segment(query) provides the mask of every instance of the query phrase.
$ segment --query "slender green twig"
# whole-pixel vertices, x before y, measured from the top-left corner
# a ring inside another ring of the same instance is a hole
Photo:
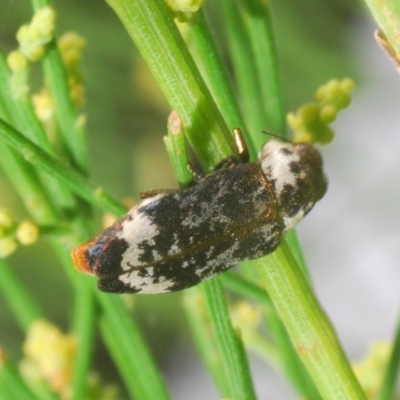
[[[234,329],[231,324],[225,299],[221,284],[218,278],[214,278],[201,284],[201,290],[204,296],[205,305],[208,312],[213,332],[215,336],[216,343],[219,348],[222,358],[221,363],[226,376],[229,392],[223,393],[224,397],[239,399],[255,399],[255,394],[247,360],[242,341]]]
[[[0,289],[4,296],[16,319],[23,330],[26,331],[32,323],[36,320],[43,318],[43,313],[33,297],[27,293],[26,288],[20,283],[13,270],[13,267],[4,260],[0,259]]]
[[[72,163],[80,172],[86,172],[87,166],[86,132],[83,124],[79,122],[69,93],[68,80],[64,65],[55,40],[54,38],[48,45],[46,54],[42,62],[47,85],[52,95],[57,111],[57,116],[59,124],[59,128],[65,144],[68,148]],[[31,0],[34,11],[37,11],[42,8],[51,5],[50,0]]]
[[[393,343],[393,347],[391,353],[386,369],[383,382],[378,394],[376,398],[378,400],[390,400],[394,398],[395,391],[399,373],[400,365],[400,319],[398,319],[397,326],[395,336]]]
[[[15,95],[10,89],[11,74],[8,69],[4,55],[0,48],[0,77],[3,84],[0,85],[0,97],[5,109],[5,113],[8,117],[8,122],[25,134],[27,138],[53,156],[55,156],[55,151],[51,146],[43,126],[37,118],[34,112],[30,97],[28,92],[22,91]],[[46,184],[44,189],[48,195],[50,195],[53,203],[57,203],[60,208],[71,209],[74,207],[74,199],[68,189],[57,180],[45,174],[44,177]],[[38,175],[41,177],[41,171],[37,171]]]
[[[223,368],[223,364],[224,360],[212,329],[210,319],[204,303],[204,297],[198,288],[193,288],[184,292],[183,303],[186,314],[197,349],[200,356],[209,373],[213,379],[216,386],[221,394],[230,392],[229,377],[225,372]]]
[[[22,399],[31,400],[37,400],[37,398],[27,386],[21,377],[16,368],[9,360],[0,360],[0,391],[2,398],[9,400],[18,400]]]
[[[228,77],[227,71],[222,63],[202,9],[200,9],[186,22],[177,22],[177,24],[198,68],[208,87],[224,119],[227,123],[230,129],[240,127],[247,135],[247,130],[240,110],[238,104],[238,100],[234,95]],[[250,141],[249,146],[254,145]],[[253,148],[249,151],[253,154]]]
[[[172,109],[177,111],[183,123],[188,140],[206,171],[211,171],[216,163],[227,156],[236,152],[231,135],[183,40],[173,21],[165,2],[153,0],[107,0],[119,17],[136,45],[158,83]]]
[[[396,59],[398,64],[400,61],[400,23],[399,25],[400,17],[400,3],[396,0],[386,0],[378,2],[373,0],[365,0],[365,2],[369,8],[373,16],[379,25],[380,29],[384,34],[391,47],[394,49]]]
[[[285,328],[281,320],[276,313],[272,302],[267,292],[262,287],[258,286],[235,273],[229,271],[221,275],[221,280],[224,286],[247,299],[256,301],[258,305],[263,306],[264,314],[268,316],[267,321],[268,328],[277,344],[281,357],[280,356],[281,363],[280,367],[283,368],[294,386],[302,397],[316,399],[320,399],[320,396],[312,380],[300,361],[295,351]]]
[[[254,61],[249,34],[246,29],[237,1],[222,0],[219,4],[222,9],[222,14],[226,27],[227,36],[233,68],[239,93],[240,102],[246,124],[249,129],[247,133],[253,144],[253,148],[250,154],[253,161],[256,158],[259,147],[257,147],[259,134],[260,130],[265,128],[265,123],[264,108],[259,79],[256,65]]]
[[[262,100],[264,123],[264,129],[284,135],[285,117],[279,78],[276,53],[270,13],[271,4],[258,0],[248,0],[246,1],[240,1],[242,14],[250,39],[253,57],[257,70],[257,75],[260,85]],[[256,141],[257,149],[263,144],[261,138]]]
[[[13,147],[21,153],[26,161],[30,162],[50,175],[62,181],[73,192],[95,205],[108,212],[114,213],[120,216],[125,212],[125,208],[96,186],[88,182],[79,174],[70,168],[65,166],[35,145],[27,139],[19,132],[4,121],[0,119],[0,138],[8,144]]]
[[[169,395],[163,383],[159,373],[153,363],[151,355],[133,322],[131,317],[121,302],[121,298],[111,295],[101,293],[97,291],[97,297],[104,311],[104,317],[100,321],[101,331],[112,356],[119,367],[120,371],[128,390],[132,397],[143,400],[160,400],[169,399]]]
[[[201,354],[223,396],[227,397],[249,399],[254,398],[254,392],[246,356],[241,340],[230,324],[228,310],[220,282],[216,279],[202,284],[201,306],[193,293],[197,293],[199,289],[188,290],[185,299],[186,310]],[[188,159],[185,151],[174,152],[172,146],[168,145],[167,150],[177,176],[178,182],[182,182],[185,178],[187,171]],[[175,111],[170,116],[169,121],[178,131],[181,124],[180,118]],[[206,312],[202,312],[203,308],[204,303]],[[169,138],[170,141],[178,139]],[[200,314],[194,317],[194,313]],[[210,331],[212,336],[206,333]]]
[[[333,399],[338,400],[367,399],[353,373],[331,326],[300,270],[299,270],[287,244],[283,242],[275,252],[265,258],[253,262],[258,267],[261,278],[284,324],[299,355],[313,379],[322,397],[326,400]]]

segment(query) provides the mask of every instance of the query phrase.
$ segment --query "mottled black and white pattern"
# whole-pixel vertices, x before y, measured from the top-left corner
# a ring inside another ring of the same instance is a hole
[[[161,193],[145,199],[111,227],[87,243],[76,248],[74,258],[80,269],[96,274],[99,278],[99,289],[108,292],[157,293],[177,291],[192,286],[245,260],[259,258],[273,251],[278,245],[287,231],[299,221],[325,193],[326,183],[322,170],[321,158],[313,146],[306,144],[287,144],[271,141],[264,145],[259,155],[259,162],[236,165],[226,169],[216,171],[207,176],[194,186],[183,190]]]

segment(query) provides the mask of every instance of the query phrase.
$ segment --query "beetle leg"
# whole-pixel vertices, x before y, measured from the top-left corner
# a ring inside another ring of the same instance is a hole
[[[233,134],[236,148],[239,155],[239,162],[244,163],[249,163],[249,154],[247,146],[244,138],[240,128],[233,128]],[[225,158],[218,162],[214,168],[214,171],[224,168],[229,168],[239,163],[237,159],[234,155],[232,155]]]
[[[235,144],[239,157],[241,163],[245,163],[249,162],[249,154],[247,146],[240,128],[234,128],[233,133]],[[239,163],[235,155],[231,155],[221,160],[215,165],[214,170],[215,171],[225,168],[229,168]],[[188,168],[194,179],[196,183],[200,181],[204,178],[204,174],[197,169],[192,163],[188,163]]]
[[[249,153],[248,148],[240,128],[234,128],[233,131],[234,139],[235,143],[240,159],[242,163],[248,163],[249,161]]]
[[[199,182],[200,181],[204,178],[205,175],[193,164],[189,162],[187,166],[187,167],[193,178],[195,183]]]
[[[235,156],[231,155],[221,160],[215,165],[214,170],[215,171],[226,168],[229,168],[234,165],[238,164],[238,162]]]

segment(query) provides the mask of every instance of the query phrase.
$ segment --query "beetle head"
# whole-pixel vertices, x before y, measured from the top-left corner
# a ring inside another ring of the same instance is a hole
[[[312,145],[308,143],[298,143],[296,144],[279,142],[274,140],[269,140],[262,148],[258,157],[263,172],[268,181],[274,185],[277,200],[285,226],[286,232],[296,225],[311,209],[318,200],[322,198],[326,191],[327,187],[327,181],[323,173],[322,159],[317,149]]]

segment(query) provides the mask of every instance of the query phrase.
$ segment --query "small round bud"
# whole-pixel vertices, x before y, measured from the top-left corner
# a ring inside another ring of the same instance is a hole
[[[8,211],[4,209],[0,209],[0,226],[6,229],[10,229],[15,223],[15,222],[12,216]]]
[[[44,7],[42,8],[36,12],[32,19],[32,25],[37,26],[43,31],[51,29],[51,30],[54,29],[55,21],[55,13],[53,9],[49,7]]]
[[[334,105],[330,104],[323,106],[320,111],[319,116],[321,121],[326,124],[333,122],[336,119],[337,115],[337,109]]]
[[[50,121],[53,116],[55,111],[54,106],[53,100],[49,93],[44,87],[40,92],[33,95],[32,100],[34,107],[36,115],[40,121]]]
[[[298,116],[302,119],[304,124],[308,124],[313,122],[318,119],[319,108],[316,104],[312,103],[308,103],[299,108],[298,112]]]
[[[23,42],[29,38],[30,33],[30,29],[29,25],[22,25],[18,30],[16,34],[16,38],[19,43]]]
[[[15,72],[23,70],[27,68],[28,62],[24,55],[19,51],[15,50],[15,51],[10,52],[7,58],[7,63],[11,71]]]
[[[333,130],[327,126],[326,126],[320,134],[318,138],[318,142],[322,144],[327,144],[333,141],[335,135],[334,134]]]
[[[43,58],[44,54],[45,54],[45,50],[44,46],[34,46],[36,47],[31,47],[26,53],[27,57],[32,61],[37,61]]]
[[[14,253],[18,246],[17,241],[12,237],[9,236],[4,238],[0,239],[0,258],[5,258]]]
[[[28,220],[24,220],[26,221],[21,222],[18,227],[16,233],[16,237],[19,242],[23,245],[29,245],[34,243],[38,240],[39,234],[39,230],[37,226],[34,222]]]
[[[204,2],[204,0],[167,0],[167,3],[171,10],[175,12],[196,12],[200,9]]]
[[[340,83],[340,85],[341,89],[345,92],[350,93],[354,90],[355,86],[354,81],[349,78],[344,78]]]
[[[301,130],[303,131],[296,131],[294,134],[292,141],[294,143],[312,143],[314,140],[312,133],[306,130]]]
[[[288,124],[292,129],[293,130],[298,130],[303,128],[304,127],[304,123],[303,120],[293,113],[288,113],[286,119]]]

